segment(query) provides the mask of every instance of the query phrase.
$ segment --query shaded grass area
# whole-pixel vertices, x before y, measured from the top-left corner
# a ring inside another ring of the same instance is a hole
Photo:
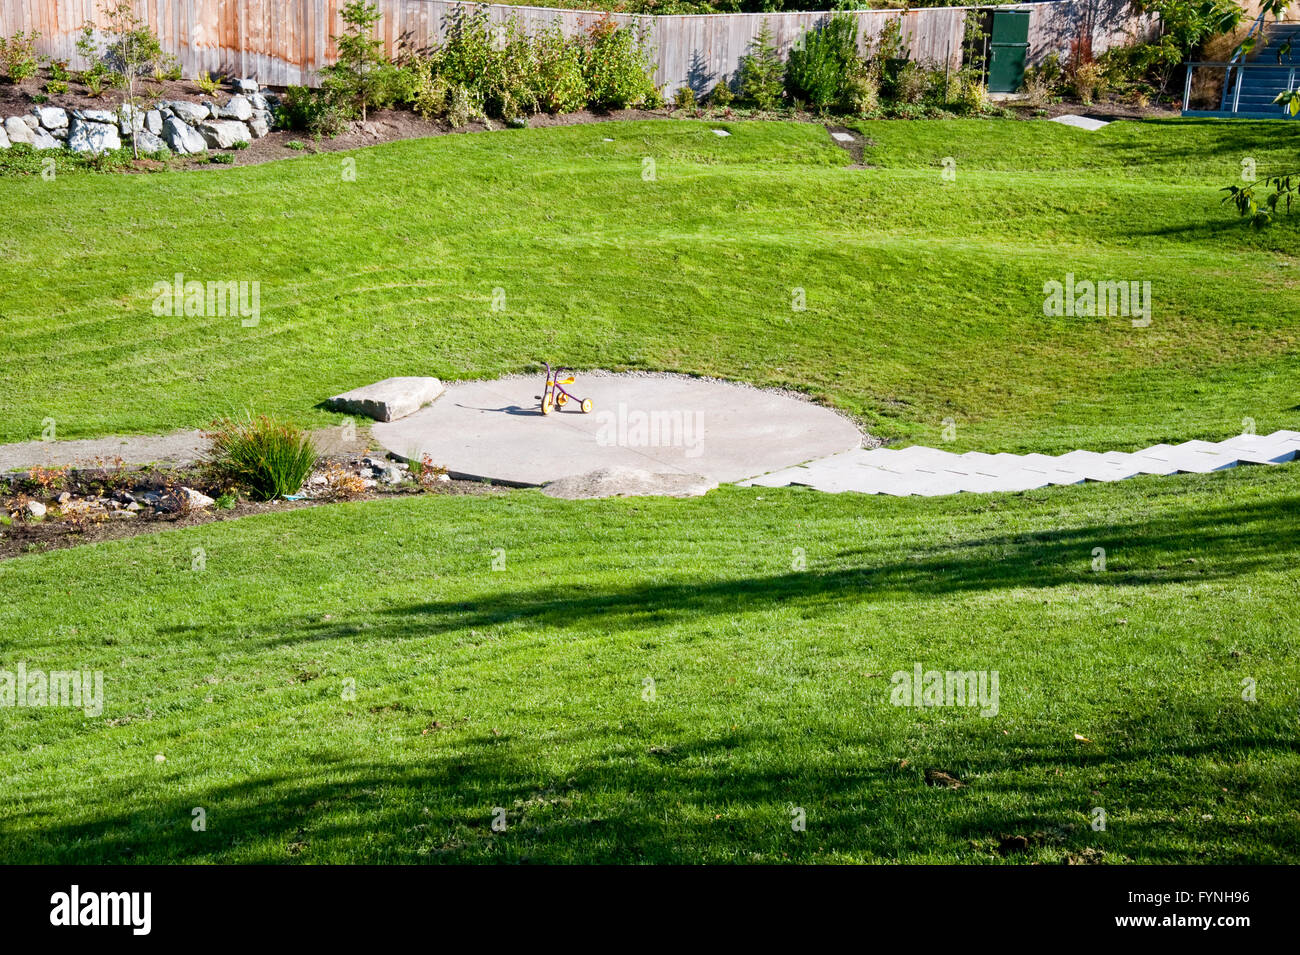
[[[452,379],[523,371],[544,357],[583,367],[683,371],[800,389],[858,416],[872,432],[905,442],[936,443],[946,417],[957,423],[955,450],[1127,449],[1167,440],[1226,437],[1251,416],[1261,432],[1296,425],[1295,223],[1253,233],[1219,205],[1217,187],[1239,175],[1239,157],[1254,156],[1261,174],[1295,153],[1296,134],[1286,123],[1117,123],[1093,135],[1046,122],[980,121],[864,123],[873,143],[858,170],[818,125],[659,121],[440,137],[205,174],[4,180],[11,217],[0,255],[0,440],[31,439],[52,416],[62,437],[199,427],[221,413],[275,412],[312,426],[331,420],[316,404],[331,394],[390,375],[429,374]],[[1045,318],[1042,283],[1069,273],[1085,278],[1152,282],[1153,325],[1135,330],[1129,317]],[[237,316],[154,316],[152,287],[180,272],[188,279],[260,282],[260,321],[245,328]],[[956,182],[938,177],[943,156],[957,158]],[[343,160],[356,160],[356,182],[343,180]]]
[[[108,704],[97,719],[64,709],[0,710],[0,844],[9,861],[830,861],[993,862],[1004,836],[1025,835],[1029,847],[1007,861],[1296,862],[1300,857],[1296,722],[1300,670],[1293,602],[1300,575],[1293,533],[1300,510],[1293,466],[998,495],[899,500],[727,488],[701,499],[562,502],[530,491],[486,499],[437,497],[301,510],[0,563],[0,589],[22,598],[0,606],[0,658],[6,667],[103,669]],[[914,709],[890,706],[891,673],[923,668],[999,671],[998,715],[953,707]],[[961,789],[926,783],[935,769],[962,782]],[[207,831],[191,830],[193,808],[206,809]],[[1105,832],[1089,827],[1095,806],[1106,810]],[[791,830],[793,810],[807,812],[807,832]],[[1256,681],[1256,702],[1241,699],[1244,679]],[[1096,547],[1106,549],[1105,571],[1093,571]]]

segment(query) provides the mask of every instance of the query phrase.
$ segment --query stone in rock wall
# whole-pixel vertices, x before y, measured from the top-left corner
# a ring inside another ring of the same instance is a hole
[[[117,115],[113,112],[107,110],[97,109],[84,109],[72,111],[74,118],[79,118],[90,122],[114,124],[118,121]]]
[[[13,116],[4,120],[4,128],[11,143],[34,145],[34,132],[21,117]]]
[[[65,109],[58,107],[34,106],[32,111],[41,126],[48,130],[53,130],[67,127],[69,123],[69,116]]]
[[[150,110],[145,114],[144,125],[144,129],[155,135],[161,135],[163,128],[163,118],[162,114],[158,109]]]
[[[67,143],[68,149],[74,152],[98,155],[121,147],[121,140],[116,127],[109,123],[93,122],[74,114]]]
[[[168,105],[176,117],[188,124],[196,123],[209,117],[209,112],[206,106],[184,101],[171,101]]]
[[[0,149],[8,149],[10,146],[10,141],[2,123],[0,125]]]
[[[138,131],[144,128],[144,121],[145,115],[144,111],[136,108],[129,104],[123,104],[119,111],[117,120],[119,131],[123,137],[129,136],[133,128]]]
[[[236,89],[242,94],[253,94],[257,93],[259,89],[259,85],[255,79],[243,78],[235,81]]]
[[[138,150],[142,153],[155,153],[168,151],[168,147],[165,141],[159,136],[146,129],[136,130],[136,143]]]
[[[240,94],[232,97],[226,105],[219,110],[219,117],[223,119],[237,120],[242,122],[250,119],[253,114],[253,108],[247,99]]]
[[[34,132],[34,140],[33,145],[36,150],[56,149],[64,145],[57,139],[53,137],[49,131],[38,127]]]
[[[172,116],[165,121],[162,136],[167,145],[174,151],[182,155],[203,152],[206,148],[206,143],[203,136],[176,116]]]
[[[251,139],[248,127],[243,123],[235,121],[210,121],[199,124],[198,130],[210,148],[231,149],[238,143],[249,143]]]

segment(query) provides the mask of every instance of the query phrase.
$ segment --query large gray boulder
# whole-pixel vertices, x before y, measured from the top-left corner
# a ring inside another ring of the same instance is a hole
[[[249,129],[244,123],[235,121],[210,121],[199,124],[198,130],[210,148],[230,149],[239,143],[248,144],[251,140]]]
[[[120,134],[124,137],[128,137],[133,128],[138,131],[144,128],[145,111],[128,104],[123,104],[119,111],[117,119]]]
[[[176,117],[188,124],[194,124],[209,118],[209,111],[207,106],[197,104],[186,101],[171,101],[168,105]]]
[[[253,139],[258,139],[267,135],[271,129],[268,121],[263,115],[254,115],[247,124],[250,134]]]
[[[69,117],[67,111],[61,107],[39,106],[33,106],[32,112],[37,118],[40,125],[47,130],[66,128],[69,124]]]
[[[35,149],[40,150],[55,149],[60,148],[63,144],[44,128],[37,128],[34,132],[34,140],[33,145]]]
[[[10,141],[6,132],[2,124],[0,124],[0,149],[8,149],[10,146]]]
[[[146,112],[144,120],[144,129],[157,136],[162,134],[163,129],[163,117],[161,111],[154,109]]]
[[[81,109],[72,111],[74,118],[79,118],[90,122],[114,124],[118,122],[118,117],[116,113],[108,110],[98,109]]]
[[[219,109],[219,118],[245,122],[253,116],[253,108],[248,99],[241,95],[237,95],[232,97],[226,105]]]
[[[92,122],[74,114],[70,128],[67,146],[73,152],[97,155],[120,148],[121,140],[116,126],[110,123]]]
[[[183,155],[204,152],[207,147],[203,136],[176,116],[166,119],[163,129],[162,138],[170,149],[179,154]]]
[[[259,85],[256,80],[248,78],[243,78],[235,80],[235,87],[239,93],[247,95],[257,93],[259,89]]]
[[[135,132],[137,147],[140,153],[155,153],[168,151],[167,143],[159,136],[146,129],[142,129]],[[128,137],[124,141],[129,145],[130,141]]]
[[[20,117],[12,116],[4,120],[3,126],[9,140],[13,144],[19,144],[34,145],[35,138],[33,129]]]
[[[394,377],[331,397],[326,403],[331,410],[370,417],[379,421],[391,421],[407,416],[435,399],[443,393],[444,387],[436,377]]]

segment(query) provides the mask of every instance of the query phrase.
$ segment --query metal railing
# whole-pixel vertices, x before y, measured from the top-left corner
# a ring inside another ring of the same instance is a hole
[[[1224,70],[1223,86],[1219,98],[1220,112],[1239,113],[1242,85],[1247,71],[1271,70],[1275,72],[1284,68],[1288,70],[1285,89],[1289,91],[1296,90],[1297,66],[1281,67],[1274,64],[1225,61],[1200,61],[1187,63],[1183,101],[1183,112],[1189,112],[1194,73],[1197,69]],[[1285,107],[1278,103],[1278,115],[1283,115]],[[1267,110],[1252,109],[1251,112],[1266,112]],[[1203,110],[1210,113],[1215,110]]]

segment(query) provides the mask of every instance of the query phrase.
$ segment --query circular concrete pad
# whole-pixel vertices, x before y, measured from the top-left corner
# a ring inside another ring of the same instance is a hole
[[[544,417],[540,411],[543,375],[449,384],[445,393],[430,405],[398,421],[373,424],[371,434],[389,451],[408,460],[426,456],[456,477],[489,480],[520,485],[538,485],[607,468],[630,468],[654,474],[698,475],[713,482],[734,482],[860,446],[863,436],[847,417],[807,401],[738,384],[676,375],[578,373],[576,383],[567,387],[575,396],[594,400],[593,413],[581,414],[574,401]]]

